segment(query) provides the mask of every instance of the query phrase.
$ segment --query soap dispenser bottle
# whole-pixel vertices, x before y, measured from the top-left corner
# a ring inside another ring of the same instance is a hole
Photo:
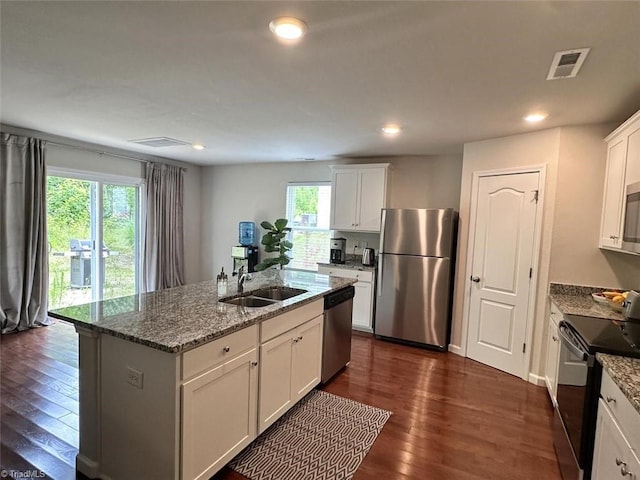
[[[228,279],[226,274],[224,271],[224,267],[222,267],[220,274],[218,274],[216,278],[217,282],[217,290],[218,296],[222,296],[226,294],[227,292],[227,287]]]

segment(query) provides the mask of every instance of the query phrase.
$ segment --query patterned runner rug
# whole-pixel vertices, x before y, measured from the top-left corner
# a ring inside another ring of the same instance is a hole
[[[233,470],[253,480],[350,480],[371,447],[390,416],[391,412],[373,407],[319,390],[313,390],[250,445],[231,461],[229,465]]]

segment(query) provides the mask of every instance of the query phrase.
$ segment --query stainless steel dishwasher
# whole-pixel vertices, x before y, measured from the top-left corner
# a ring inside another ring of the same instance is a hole
[[[325,383],[350,362],[353,299],[355,291],[354,286],[350,286],[324,296],[324,320],[322,370],[321,382]]]

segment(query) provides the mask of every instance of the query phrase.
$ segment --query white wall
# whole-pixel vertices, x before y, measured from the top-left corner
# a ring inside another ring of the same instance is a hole
[[[454,350],[466,347],[466,327],[463,323],[463,308],[465,299],[468,295],[464,288],[466,278],[471,274],[466,265],[468,244],[471,200],[472,177],[474,172],[537,166],[546,166],[546,184],[543,191],[544,201],[542,224],[542,240],[539,254],[540,262],[538,274],[537,294],[535,300],[535,317],[533,339],[532,366],[539,365],[540,349],[540,341],[543,335],[549,274],[549,269],[555,196],[555,188],[558,164],[558,155],[560,143],[560,128],[465,144],[463,160],[460,206],[459,249],[454,296],[453,323],[451,344]]]
[[[230,255],[231,247],[237,243],[238,221],[255,221],[257,226],[263,220],[271,220],[286,215],[285,196],[287,183],[299,181],[331,181],[330,165],[342,163],[390,163],[388,199],[390,207],[447,207],[458,208],[462,158],[458,155],[446,156],[362,159],[327,162],[302,162],[290,163],[212,166],[202,168],[202,279],[212,279],[223,267],[229,272],[233,266]],[[334,232],[347,238],[347,252],[353,252],[353,240],[365,241],[377,251],[379,244],[379,235]]]
[[[631,289],[637,288],[640,277],[640,256],[625,254],[598,249],[606,162],[607,146],[603,139],[615,129],[615,125],[601,125],[588,127],[563,127],[561,131],[560,152],[555,211],[551,251],[550,282]]]
[[[471,201],[471,180],[473,172],[487,170],[546,165],[546,175],[542,229],[542,238],[535,309],[531,370],[534,375],[543,375],[548,315],[547,300],[549,283],[554,282],[584,285],[627,288],[636,287],[640,272],[640,257],[600,250],[598,246],[606,157],[604,137],[614,129],[615,125],[565,127],[467,144],[464,150],[460,208],[460,233],[458,265],[456,279],[452,341],[454,348],[464,346],[466,326],[462,323],[464,301],[468,294],[464,289],[465,279],[472,273],[466,269],[469,228],[469,212]]]
[[[185,197],[184,202],[185,279],[186,283],[193,283],[201,281],[200,263],[200,187],[201,167],[182,163],[148,155],[112,149],[102,146],[90,144],[62,137],[6,125],[0,125],[1,131],[40,138],[48,142],[45,147],[45,157],[48,168],[58,168],[82,171],[92,173],[115,175],[136,178],[144,178],[144,161],[158,161],[186,167],[184,182]],[[122,158],[117,155],[126,155],[140,160]]]

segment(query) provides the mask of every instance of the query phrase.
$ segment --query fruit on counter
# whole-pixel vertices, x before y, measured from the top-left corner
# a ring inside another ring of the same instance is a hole
[[[616,291],[605,291],[601,294],[610,299],[612,299],[617,296],[619,296],[623,293],[622,292]]]
[[[613,303],[618,304],[622,304],[625,300],[626,299],[629,292],[628,291],[622,292],[620,292],[607,291],[601,293],[606,297]]]

